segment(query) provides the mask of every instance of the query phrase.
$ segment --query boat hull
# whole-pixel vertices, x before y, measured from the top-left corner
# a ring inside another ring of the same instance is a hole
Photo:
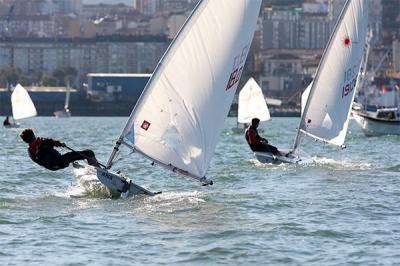
[[[392,135],[400,135],[400,119],[393,120],[374,118],[360,112],[353,112],[354,119],[357,123],[362,129],[363,133],[367,136],[371,136]]]
[[[85,165],[85,166],[76,162],[72,164],[74,168],[82,168],[89,167],[94,169],[97,177],[102,184],[107,187],[113,196],[113,197],[117,196],[130,197],[138,195],[142,195],[153,196],[160,193],[154,193],[134,183],[130,179],[126,178],[119,174],[107,171],[106,169]]]
[[[54,112],[54,116],[57,118],[67,118],[71,117],[71,113],[69,112],[63,111],[65,110],[62,110]]]
[[[313,159],[307,154],[303,152],[301,154],[295,153],[290,154],[287,156],[276,156],[271,153],[265,152],[254,152],[254,154],[259,162],[269,164],[303,164],[312,163]],[[280,150],[284,153],[289,153],[289,150]]]

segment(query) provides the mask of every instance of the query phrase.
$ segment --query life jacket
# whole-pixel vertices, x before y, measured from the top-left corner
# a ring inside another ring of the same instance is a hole
[[[250,135],[249,137],[250,130],[251,130],[255,131],[256,135],[257,136],[258,136],[258,132],[257,129],[256,129],[251,126],[250,126],[246,129],[245,136],[246,140],[249,145],[251,145],[250,142]]]
[[[38,139],[38,143],[36,147],[29,147],[28,150],[29,155],[32,160],[33,161],[38,164],[46,168],[47,169],[54,171],[60,169],[60,167],[55,164],[55,163],[57,159],[60,155],[60,153],[53,148],[55,142],[51,139],[44,139],[40,138],[42,139]]]

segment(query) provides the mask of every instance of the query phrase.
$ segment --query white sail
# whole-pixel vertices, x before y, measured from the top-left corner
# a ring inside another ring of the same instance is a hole
[[[305,109],[301,119],[300,128],[302,132],[315,138],[335,145],[342,146],[346,136],[351,106],[354,98],[356,86],[365,44],[368,19],[368,0],[348,0],[343,10],[323,56],[316,74]],[[298,141],[296,139],[295,147],[296,149]]]
[[[197,6],[184,25],[160,62],[134,109],[119,140],[126,144],[133,144],[135,149],[147,157],[165,166],[169,166],[178,172],[200,178],[204,177],[213,154],[220,134],[225,125],[225,121],[242,73],[252,40],[262,0],[203,0]],[[112,164],[113,153],[108,162],[108,166]]]
[[[37,112],[35,107],[27,91],[19,84],[18,83],[16,87],[15,87],[11,96],[12,110],[13,114],[13,118],[17,120],[32,117],[37,115]]]
[[[301,115],[303,115],[304,109],[306,105],[311,89],[313,82],[311,82],[302,94],[301,99]]]
[[[251,123],[252,118],[257,118],[261,121],[267,121],[271,119],[270,114],[262,91],[260,87],[254,79],[250,78],[242,89],[239,94],[238,105],[238,123]]]

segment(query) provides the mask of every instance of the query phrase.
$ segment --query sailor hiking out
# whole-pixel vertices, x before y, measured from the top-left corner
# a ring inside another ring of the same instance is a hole
[[[99,164],[97,160],[93,151],[89,150],[77,151],[73,151],[62,154],[53,147],[67,147],[66,144],[59,141],[48,138],[36,137],[32,129],[25,129],[20,135],[23,141],[29,144],[28,152],[31,159],[36,163],[50,170],[54,171],[62,169],[68,167],[70,163],[78,160],[82,160],[86,159],[91,166],[99,167]]]

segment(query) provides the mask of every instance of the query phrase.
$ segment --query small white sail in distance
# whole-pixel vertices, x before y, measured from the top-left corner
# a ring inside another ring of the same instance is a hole
[[[108,161],[107,166],[111,167],[113,158],[120,143],[133,147],[137,151],[152,160],[177,172],[203,180],[215,149],[220,133],[224,127],[226,118],[241,76],[253,37],[261,5],[261,0],[201,0],[162,58],[131,114],[115,148]]]
[[[19,84],[17,84],[12,93],[11,98],[12,108],[13,118],[17,120],[36,116],[37,112],[35,107],[27,91]]]
[[[238,123],[251,123],[252,118],[257,118],[261,121],[267,121],[271,119],[269,111],[261,88],[254,79],[255,78],[250,78],[242,89],[239,94],[238,103]]]
[[[302,115],[299,128],[301,132],[314,138],[338,146],[342,146],[346,137],[351,106],[353,101],[365,44],[368,20],[368,0],[348,0],[345,5],[341,14],[322,58],[312,85],[309,96]],[[300,134],[298,134],[295,141],[294,150],[298,147]]]

